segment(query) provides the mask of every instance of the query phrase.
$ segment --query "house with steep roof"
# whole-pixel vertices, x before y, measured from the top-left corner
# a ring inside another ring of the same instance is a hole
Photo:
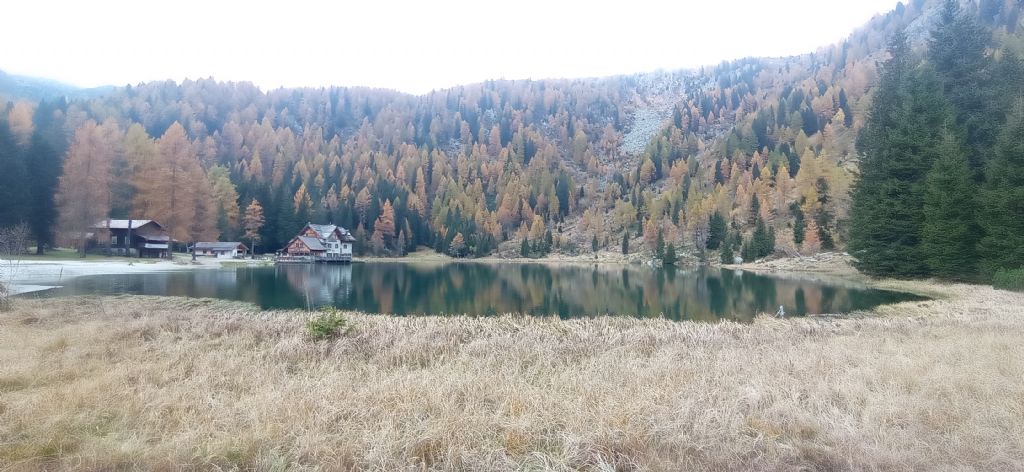
[[[339,262],[346,263],[351,261],[355,239],[347,229],[331,224],[318,224],[308,223],[280,252],[279,262]]]
[[[103,250],[106,254],[133,257],[142,257],[161,258],[170,256],[172,239],[167,231],[157,221],[146,219],[108,219],[93,224],[90,240],[91,247]]]

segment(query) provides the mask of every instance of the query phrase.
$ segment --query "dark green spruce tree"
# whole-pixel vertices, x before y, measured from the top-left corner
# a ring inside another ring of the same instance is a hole
[[[30,217],[27,218],[31,232],[36,243],[36,254],[43,254],[46,246],[54,244],[54,230],[57,217],[57,210],[55,198],[59,176],[62,167],[60,156],[48,140],[37,131],[33,136],[27,154],[27,168]]]
[[[928,41],[928,60],[940,78],[943,94],[952,106],[957,124],[966,134],[964,144],[968,151],[968,158],[975,180],[980,180],[983,175],[986,159],[990,154],[1006,114],[1005,100],[998,99],[997,93],[999,77],[995,76],[996,64],[986,53],[992,35],[971,13],[963,11],[957,0],[947,0],[939,10],[938,21]]]
[[[755,230],[752,236],[752,245],[754,250],[755,258],[761,258],[766,257],[774,253],[775,245],[775,238],[774,231],[767,228],[763,220],[759,218],[756,225]]]
[[[719,248],[721,244],[725,239],[728,231],[726,220],[722,217],[720,213],[716,211],[709,219],[709,235],[706,242],[706,249],[715,250]]]
[[[975,277],[978,258],[976,249],[982,233],[977,221],[977,187],[973,180],[966,152],[953,134],[948,132],[943,141],[938,158],[927,176],[924,200],[924,224],[922,230],[922,243],[929,269],[933,275],[947,279],[969,280]]]
[[[731,239],[723,242],[720,257],[720,262],[724,264],[734,264],[734,258],[733,243]]]
[[[24,157],[24,150],[19,146],[5,121],[0,118],[0,228],[6,228],[23,223],[28,215],[27,207],[28,203],[28,182]]]
[[[42,255],[47,247],[53,245],[58,214],[55,196],[63,163],[63,156],[67,146],[63,121],[54,117],[67,106],[63,101],[51,102],[40,102],[34,116],[34,130],[25,160],[30,214],[27,219],[33,238],[36,242],[36,253]]]
[[[1000,269],[1011,269],[1024,267],[1024,98],[1018,98],[1017,103],[998,139],[993,158],[990,163],[987,175],[987,180],[981,194],[981,221],[985,234],[980,245],[984,269],[990,274]]]
[[[925,179],[941,147],[943,129],[949,118],[948,106],[941,95],[940,85],[934,73],[925,67],[914,67],[913,57],[906,37],[898,32],[889,48],[890,58],[883,64],[880,78],[865,125],[858,138],[857,147],[862,156],[859,177],[854,187],[852,200],[849,248],[859,270],[869,274],[902,277],[926,276],[929,271],[921,241],[924,218]]]
[[[793,225],[793,240],[798,245],[803,242],[806,225],[804,214],[799,204],[795,202],[790,204],[790,211],[794,218]]]
[[[676,264],[678,259],[674,243],[668,243],[665,250],[665,254],[663,260],[664,265],[672,266]]]

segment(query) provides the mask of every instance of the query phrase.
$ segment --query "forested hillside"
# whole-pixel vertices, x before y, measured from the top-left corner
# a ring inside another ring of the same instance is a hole
[[[702,258],[711,249],[729,261],[733,253],[750,259],[776,252],[805,254],[847,245],[851,239],[851,190],[859,173],[856,137],[865,126],[889,40],[899,32],[909,36],[908,56],[925,57],[932,34],[945,34],[940,1],[912,1],[874,20],[841,43],[800,57],[742,60],[694,71],[663,72],[597,79],[484,82],[415,96],[386,90],[347,88],[261,90],[251,84],[198,81],[149,83],[115,89],[96,98],[34,102],[10,96],[0,123],[0,227],[27,221],[37,239],[52,244],[60,232],[79,232],[103,217],[157,219],[181,241],[242,239],[246,231],[242,216],[250,205],[260,205],[266,223],[254,229],[265,251],[277,250],[307,221],[332,222],[352,229],[361,252],[395,256],[424,245],[462,257],[492,254],[538,256],[549,252],[576,253],[604,250],[660,252],[665,244]],[[972,108],[957,123],[986,122],[982,127],[973,156],[991,151],[1022,80],[1017,56],[1022,52],[1021,5],[1013,0],[986,0],[966,6],[964,16],[979,26],[977,46],[993,84],[982,108]],[[970,161],[973,182],[982,182],[986,160]],[[962,84],[972,78],[948,76],[945,82]],[[869,139],[860,151],[871,151]]]

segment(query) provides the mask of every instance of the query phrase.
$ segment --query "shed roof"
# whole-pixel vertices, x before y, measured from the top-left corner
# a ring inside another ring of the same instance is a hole
[[[131,229],[137,229],[150,223],[154,223],[158,226],[161,226],[153,220],[145,219],[108,219],[106,220],[102,220],[93,225],[93,228],[125,229],[129,229],[129,221],[131,224]]]
[[[195,242],[195,248],[198,249],[216,250],[225,251],[230,251],[236,249],[247,250],[247,248],[242,242]]]

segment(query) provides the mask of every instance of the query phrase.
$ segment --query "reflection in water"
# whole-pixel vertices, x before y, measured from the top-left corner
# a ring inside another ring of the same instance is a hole
[[[456,314],[489,315],[509,313],[571,317],[609,314],[647,317],[662,316],[672,319],[710,320],[727,319],[748,320],[760,312],[774,313],[781,304],[788,314],[833,313],[865,309],[881,304],[919,298],[912,295],[853,286],[827,285],[819,282],[774,278],[749,273],[705,268],[682,272],[629,267],[553,266],[538,264],[494,264],[472,263],[429,264],[369,263],[349,265],[288,265],[260,268],[97,276],[74,279],[68,287],[46,292],[44,296],[78,294],[142,294],[221,298],[251,302],[265,308],[311,308],[325,305],[376,313],[411,314]]]

